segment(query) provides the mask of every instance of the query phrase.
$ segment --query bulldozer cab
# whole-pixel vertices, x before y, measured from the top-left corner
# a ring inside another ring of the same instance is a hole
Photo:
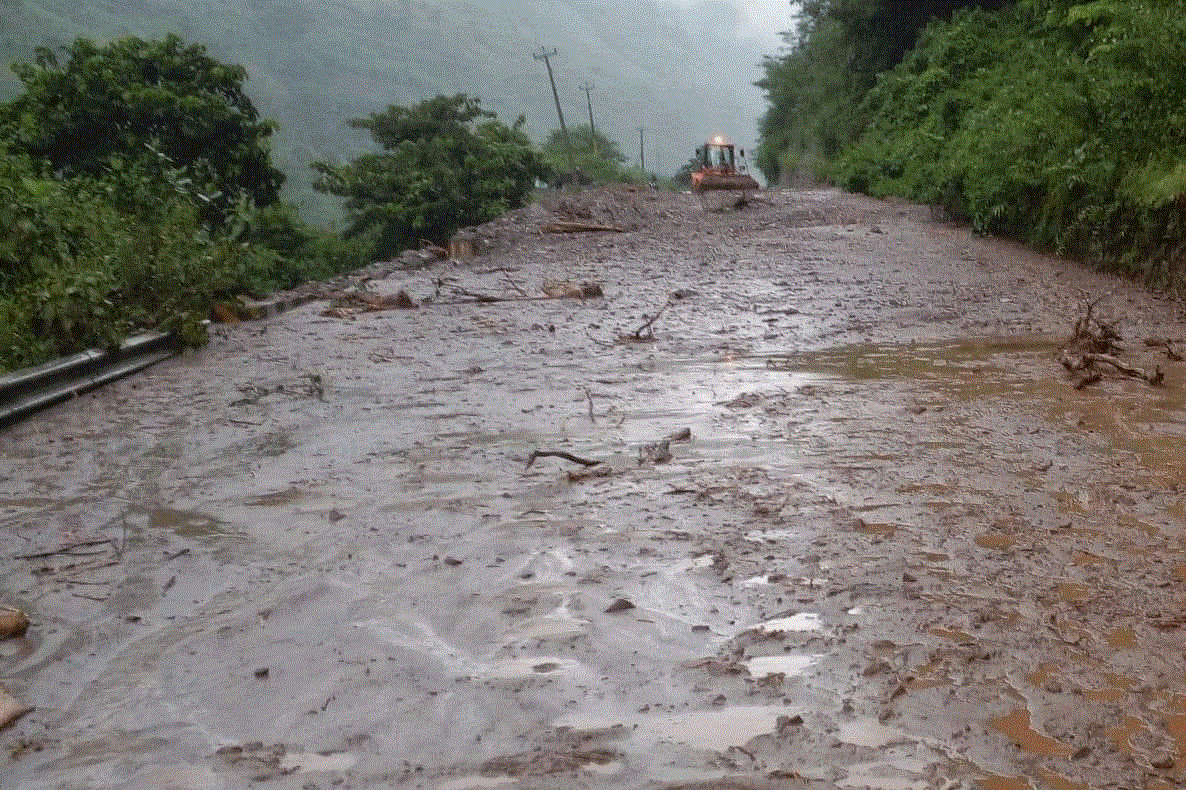
[[[716,137],[701,147],[700,152],[701,166],[705,168],[714,168],[728,172],[735,169],[734,145],[720,137]]]
[[[697,149],[700,168],[691,174],[692,186],[693,191],[700,192],[707,190],[745,190],[758,189],[758,184],[746,171],[744,164],[744,151],[740,152],[742,158],[740,164],[735,154],[735,147],[731,140],[718,134]]]

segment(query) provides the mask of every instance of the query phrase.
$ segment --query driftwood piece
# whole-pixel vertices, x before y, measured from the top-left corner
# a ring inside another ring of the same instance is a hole
[[[554,450],[550,450],[544,451],[536,450],[531,453],[528,459],[525,468],[530,468],[537,458],[552,457],[557,457],[586,466],[595,466],[601,464],[601,461],[585,459],[564,451]]]
[[[346,317],[345,309],[356,309],[365,312],[398,309],[416,309],[419,305],[402,289],[394,295],[383,297],[363,291],[340,292],[326,296],[332,300],[332,305],[321,314],[327,317]]]
[[[1164,379],[1164,373],[1159,365],[1151,371],[1142,370],[1126,363],[1117,355],[1123,351],[1120,345],[1121,337],[1114,325],[1103,321],[1094,315],[1094,309],[1105,296],[1089,301],[1085,297],[1083,314],[1075,321],[1072,335],[1060,351],[1058,359],[1064,368],[1075,376],[1075,389],[1082,389],[1101,380],[1102,376],[1098,366],[1105,365],[1126,376],[1140,379],[1153,386],[1160,385]],[[1147,340],[1146,345],[1155,345]]]
[[[1111,355],[1100,353],[1090,353],[1083,356],[1091,363],[1099,363],[1109,365],[1125,375],[1144,380],[1151,385],[1160,385],[1164,378],[1164,374],[1160,366],[1156,366],[1152,372],[1145,371],[1126,364],[1121,360]]]
[[[593,232],[624,232],[623,228],[615,226],[588,222],[570,221],[552,221],[542,226],[543,232],[554,233]]]
[[[107,538],[100,539],[81,541],[67,544],[56,549],[27,554],[18,555],[14,555],[14,559],[40,559],[57,555],[88,556],[95,554],[105,552],[86,552],[79,555],[76,549],[96,546],[111,543],[111,540]]]

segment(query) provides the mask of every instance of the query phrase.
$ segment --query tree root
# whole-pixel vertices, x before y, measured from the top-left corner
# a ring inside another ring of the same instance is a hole
[[[1094,309],[1106,296],[1091,300],[1083,299],[1084,314],[1075,322],[1072,335],[1059,354],[1059,361],[1066,370],[1076,375],[1075,388],[1082,389],[1101,380],[1102,374],[1097,366],[1104,365],[1125,376],[1141,379],[1151,386],[1163,384],[1164,373],[1159,365],[1151,371],[1142,370],[1126,363],[1116,355],[1124,350],[1119,344],[1122,338],[1113,324],[1106,323],[1094,315]]]

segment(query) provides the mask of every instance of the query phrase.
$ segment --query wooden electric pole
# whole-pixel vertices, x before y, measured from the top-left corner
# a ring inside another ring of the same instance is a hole
[[[646,171],[645,164],[644,135],[645,127],[638,127],[640,142],[640,168],[644,175]]]
[[[549,52],[541,45],[541,53],[533,55],[534,59],[543,61],[546,66],[558,116],[565,148],[575,183],[576,171],[571,144],[566,128],[549,58],[557,56],[557,51],[555,47]]]
[[[596,86],[587,82],[579,87],[586,93],[588,113],[590,129],[590,134],[595,157],[599,158],[599,154],[598,145],[596,137],[591,106],[591,91]]]

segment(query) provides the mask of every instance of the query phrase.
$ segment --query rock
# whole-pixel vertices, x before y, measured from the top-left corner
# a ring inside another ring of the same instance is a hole
[[[30,624],[30,620],[24,612],[18,609],[7,607],[0,607],[0,639],[24,636]]]
[[[604,611],[607,613],[617,613],[636,608],[634,603],[624,598],[618,598]]]

